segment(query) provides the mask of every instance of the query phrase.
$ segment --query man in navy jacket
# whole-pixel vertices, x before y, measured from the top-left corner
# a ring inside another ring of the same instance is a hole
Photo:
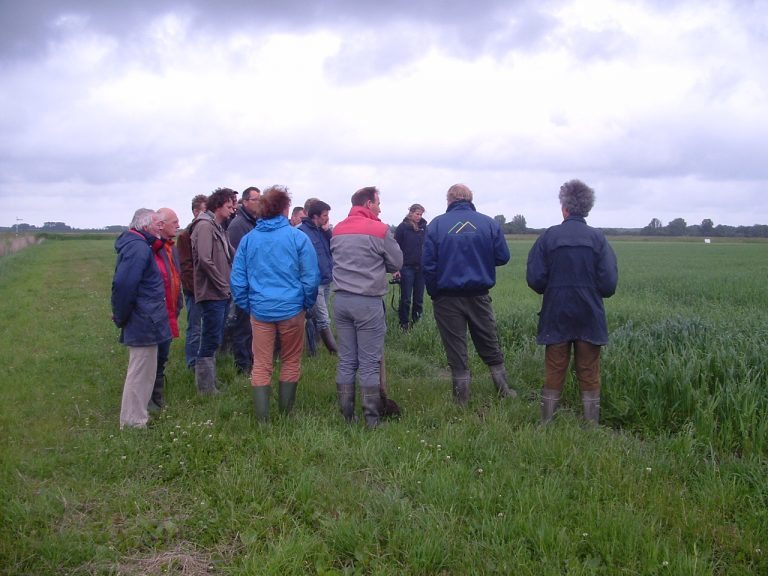
[[[428,226],[422,257],[422,264],[427,292],[432,299],[434,315],[452,373],[453,395],[459,405],[466,406],[469,400],[471,375],[469,369],[466,337],[468,328],[479,356],[490,369],[493,381],[500,397],[516,397],[516,392],[508,387],[503,352],[499,345],[495,317],[489,292],[496,282],[496,267],[504,265],[510,260],[510,252],[499,224],[492,218],[477,212],[472,202],[473,192],[464,184],[454,184],[447,192],[447,213],[436,217]]]
[[[545,382],[542,392],[541,415],[543,424],[551,420],[559,403],[573,347],[576,373],[579,382],[585,418],[596,425],[599,421],[600,407],[600,370],[599,359],[602,346],[608,343],[608,332],[603,299],[613,295],[617,287],[618,271],[615,254],[601,231],[587,225],[585,220],[594,204],[594,191],[579,180],[572,180],[562,186],[559,193],[563,222],[550,228],[539,237],[529,253],[527,267],[527,284],[536,292],[544,295],[539,318],[537,343],[545,345]]]
[[[166,307],[164,283],[153,252],[162,249],[163,242],[158,236],[159,215],[153,210],[139,209],[135,214],[128,230],[118,237],[115,246],[118,255],[112,286],[111,302],[114,322],[121,331],[119,341],[129,348],[129,362],[123,391],[120,418],[120,427],[145,427],[148,420],[147,406],[151,396],[156,376],[158,344],[172,339],[168,314]]]

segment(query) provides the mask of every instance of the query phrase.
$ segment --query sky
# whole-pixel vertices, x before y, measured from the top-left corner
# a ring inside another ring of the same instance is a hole
[[[640,228],[656,217],[664,223],[683,217],[690,226],[707,219],[730,226],[768,224],[768,1],[583,0],[220,0],[212,3],[199,0],[0,0],[0,226],[62,222],[81,229],[128,224],[136,208],[173,207],[184,225],[191,219],[190,198],[224,187],[287,185],[295,206],[314,196],[331,204],[331,223],[347,216],[353,191],[373,184],[381,190],[382,220],[397,225],[415,201],[425,206],[427,220],[446,211],[446,189],[460,181],[473,189],[475,207],[487,215],[524,216],[530,228],[543,228],[560,222],[559,185],[576,177],[595,189],[596,203],[587,221],[594,226]]]

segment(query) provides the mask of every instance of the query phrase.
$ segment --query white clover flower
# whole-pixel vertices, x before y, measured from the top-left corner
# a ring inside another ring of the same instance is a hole
[[[483,468],[478,468],[477,471],[478,474],[482,474],[484,472]]]
[[[665,559],[662,563],[662,566],[667,567],[669,564],[670,563],[666,560]]]

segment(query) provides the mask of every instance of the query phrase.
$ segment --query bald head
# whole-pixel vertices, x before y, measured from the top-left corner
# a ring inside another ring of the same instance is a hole
[[[175,237],[180,227],[179,224],[179,220],[175,212],[169,208],[160,208],[157,212],[161,219],[158,225],[158,231],[162,239],[171,239]]]

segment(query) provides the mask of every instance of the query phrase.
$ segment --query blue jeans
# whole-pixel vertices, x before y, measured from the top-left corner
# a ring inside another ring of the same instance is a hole
[[[185,346],[185,350],[186,362],[188,367],[193,367],[199,351],[202,316],[202,309],[199,304],[195,304],[194,296],[185,293],[185,303],[187,310],[187,326]]]
[[[423,312],[423,296],[425,288],[424,276],[420,267],[404,266],[401,270],[399,313],[399,323],[402,325],[407,325],[409,321],[409,315],[411,321],[415,323],[421,316]],[[412,310],[411,303],[413,304]]]
[[[209,357],[213,357],[223,340],[223,335],[226,317],[228,312],[229,300],[207,300],[198,303],[202,310],[202,326],[201,331],[200,346],[198,354],[198,358]]]

